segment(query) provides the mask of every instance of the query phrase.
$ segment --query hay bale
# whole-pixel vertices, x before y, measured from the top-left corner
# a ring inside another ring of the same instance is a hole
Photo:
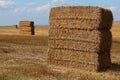
[[[49,51],[51,55],[50,59],[51,57],[51,59],[60,60],[65,60],[74,61],[78,62],[76,61],[81,62],[88,62],[90,63],[94,62],[94,64],[97,64],[97,58],[98,60],[97,56],[98,55],[92,52],[87,52],[75,50],[61,49],[50,49],[50,51]],[[85,57],[86,57],[86,58],[85,59]]]
[[[26,26],[30,27],[28,26],[34,26],[34,22],[32,21],[20,21],[19,23],[19,27],[20,25],[21,27],[24,26],[28,27]]]
[[[112,12],[110,10],[101,8],[99,7],[83,6],[85,7],[81,6],[71,6],[67,7],[56,7],[51,9],[49,22],[50,22],[51,27],[60,28],[72,28],[87,29],[91,29],[89,30],[96,29],[111,29],[111,27],[113,19]]]
[[[103,52],[100,54],[96,52],[84,52],[75,50],[59,49],[50,49],[49,51],[49,55],[50,65],[63,66],[71,68],[78,68],[83,69],[82,66],[83,68],[86,64],[86,69],[84,70],[88,69],[86,70],[91,71],[91,69],[94,71],[104,70],[105,68],[109,67],[110,63],[111,63],[110,59],[110,55],[109,54],[105,52],[103,54]],[[58,64],[59,63],[55,64],[57,63],[53,63],[57,61],[62,61],[61,65],[60,63]],[[67,64],[69,61],[69,64],[65,66],[64,63],[65,65],[67,61]],[[101,58],[98,57],[102,56],[101,57]],[[75,63],[74,64],[74,65],[71,64]]]
[[[34,22],[32,21],[21,21],[19,22],[20,34],[24,35],[22,34],[28,35],[26,34],[30,35],[34,35],[35,34],[34,29]]]
[[[112,39],[112,35],[110,31],[102,30],[86,30],[72,29],[50,29],[49,32],[50,36],[49,34],[49,39],[61,39],[66,40],[64,39],[68,40],[83,41],[92,42],[96,43],[100,43],[102,38],[103,39],[105,40],[103,41],[107,41],[108,39],[111,40]]]
[[[104,52],[109,52],[110,48],[110,47],[107,46],[111,46],[111,42],[106,43],[108,40],[104,42],[102,42],[102,46],[100,43],[95,43],[83,41],[79,41],[67,40],[49,40],[50,44],[49,45],[50,48],[56,48],[54,49],[58,48],[56,49],[62,49],[75,50],[87,52],[93,52],[104,51],[102,52],[106,51]]]
[[[48,61],[49,65],[61,66],[62,67],[81,69],[89,71],[102,71],[106,69],[110,66],[111,63],[110,52],[112,40],[112,35],[110,31],[112,24],[113,19],[112,14],[113,13],[109,10],[98,7],[82,6],[70,6],[68,7],[56,7],[51,9],[49,22],[50,22],[49,38],[49,42],[48,44],[49,48],[48,53]]]
[[[18,26],[16,25],[12,25],[12,28],[18,29]]]

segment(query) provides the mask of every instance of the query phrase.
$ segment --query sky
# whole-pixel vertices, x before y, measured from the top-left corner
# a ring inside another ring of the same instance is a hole
[[[0,26],[3,25],[10,25],[19,24],[19,21],[22,20],[30,20],[35,22],[35,25],[49,25],[49,14],[50,10],[52,7],[61,6],[97,6],[109,9],[113,12],[114,20],[115,21],[120,21],[120,0],[0,0]]]

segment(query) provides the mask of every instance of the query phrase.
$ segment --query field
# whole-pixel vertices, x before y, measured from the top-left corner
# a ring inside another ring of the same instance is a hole
[[[47,48],[48,42],[48,33],[49,27],[43,28],[42,26],[41,28],[39,27],[36,28],[37,34],[37,36],[30,36],[14,35],[10,35],[4,34],[0,35],[0,80],[120,80],[120,27],[119,29],[120,24],[119,22],[115,22],[112,29],[113,41],[112,45],[111,54],[112,64],[110,69],[109,69],[105,72],[98,73],[92,72],[83,71],[81,70],[77,71],[73,71],[63,72],[65,73],[59,72],[51,71],[51,69],[47,67],[47,52],[48,46]],[[1,27],[0,30],[1,32],[2,31]]]
[[[18,28],[16,28],[12,26],[0,26],[0,35],[21,35],[20,32],[19,26]],[[35,31],[35,35],[40,36],[48,36],[48,31],[50,29],[46,26],[35,26],[35,30],[33,31]]]

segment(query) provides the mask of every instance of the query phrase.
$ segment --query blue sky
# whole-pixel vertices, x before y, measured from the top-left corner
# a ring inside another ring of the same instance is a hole
[[[48,25],[49,23],[48,18],[49,20],[49,12],[51,8],[51,7],[60,6],[78,5],[85,6],[98,6],[110,9],[112,10],[114,18],[114,21],[118,21],[119,20],[120,22],[120,0],[0,0],[0,25],[9,25],[18,24],[20,20],[33,20],[35,23],[35,25]]]

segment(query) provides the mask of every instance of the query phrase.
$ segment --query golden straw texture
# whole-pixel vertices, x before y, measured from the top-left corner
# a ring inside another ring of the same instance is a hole
[[[21,21],[19,22],[20,34],[25,35],[34,35],[34,22],[32,21]]]
[[[49,42],[48,47],[49,45],[48,56],[48,61],[49,65],[53,65],[58,66],[70,68],[78,68],[83,70],[92,71],[101,71],[105,70],[109,67],[111,63],[110,52],[112,41],[112,35],[110,30],[111,28],[113,19],[112,12],[109,10],[98,7],[88,6],[71,6],[65,7],[61,6],[63,7],[56,7],[51,9],[49,21],[50,25],[49,36]]]

